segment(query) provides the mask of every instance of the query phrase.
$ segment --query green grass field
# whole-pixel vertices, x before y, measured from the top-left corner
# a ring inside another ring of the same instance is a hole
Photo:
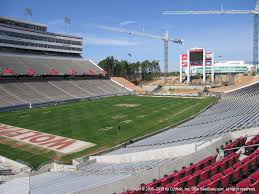
[[[0,123],[21,127],[53,134],[90,142],[95,143],[95,146],[77,153],[63,156],[59,159],[69,162],[72,158],[82,156],[88,154],[114,146],[118,144],[158,130],[188,118],[210,104],[215,102],[216,98],[205,98],[201,99],[193,98],[148,97],[129,96],[123,96],[119,97],[112,97],[94,101],[82,102],[61,105],[44,108],[26,110],[4,113],[0,113]],[[13,159],[18,159],[29,162],[35,167],[46,161],[50,160],[56,157],[56,153],[52,152],[37,153],[37,150],[28,145],[15,148],[8,145],[0,144],[0,154]],[[120,130],[117,129],[120,125]]]

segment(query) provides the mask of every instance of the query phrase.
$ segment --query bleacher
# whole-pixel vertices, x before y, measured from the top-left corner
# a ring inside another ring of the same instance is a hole
[[[162,177],[146,183],[139,182],[139,187],[131,188],[127,186],[131,191],[119,193],[122,194],[183,194],[222,193],[241,194],[247,193],[240,191],[244,189],[252,188],[250,193],[257,194],[253,189],[259,190],[259,151],[257,142],[259,138],[259,135],[249,137],[245,136],[241,136],[233,140],[229,140],[222,145],[217,155],[213,154],[205,157],[197,161],[181,167],[181,169],[175,170],[165,175],[161,174]],[[112,190],[115,184],[123,181],[131,176],[138,181],[139,172],[132,171],[136,164],[125,163],[115,164],[111,167],[110,164],[99,163],[98,165],[89,165],[76,172],[48,172],[28,177],[17,178],[9,181],[0,186],[1,193],[6,194],[18,192],[20,191],[26,193],[29,187],[31,193],[39,194],[48,193],[94,193],[91,189],[102,187],[104,184],[108,186],[107,192],[100,191],[100,193],[112,193],[108,191]],[[167,159],[163,161],[150,161],[142,162],[139,166],[145,167],[149,163],[150,169],[144,169],[152,171],[152,166],[162,165],[169,161],[173,166],[174,160]],[[120,170],[129,169],[128,173],[123,173],[114,171],[108,174],[101,174],[95,173],[101,169]],[[232,191],[223,191],[227,188],[236,188],[240,190]],[[249,153],[246,151],[247,145],[253,148]],[[211,190],[218,188],[217,193]],[[152,175],[149,179],[152,180]]]
[[[33,76],[40,75],[87,75],[89,74],[94,75],[103,74],[103,70],[92,62],[92,61],[81,58],[75,58],[52,56],[30,55],[22,55],[12,54],[0,53],[0,75],[35,75]]]
[[[170,129],[164,132],[139,141],[129,145],[127,147],[116,150],[107,154],[108,155],[114,155],[131,153],[144,151],[173,146],[183,144],[187,144],[197,142],[205,141],[209,138],[216,138],[221,136],[231,131],[235,131],[237,129],[243,129],[255,127],[259,126],[259,97],[258,99],[259,91],[259,83],[247,87],[233,92],[227,93],[222,95],[221,99],[215,104],[194,118],[176,127]]]
[[[83,79],[65,80],[54,80],[45,81],[47,80],[38,81],[23,81],[19,80],[6,82],[0,84],[0,108],[5,109],[9,108],[23,105],[28,107],[30,105],[39,104],[51,102],[57,102],[69,100],[84,99],[90,98],[99,97],[128,94],[130,93],[130,91],[118,85],[109,79],[91,79],[87,80]]]
[[[6,54],[0,54],[0,74],[4,77],[22,75],[33,76],[30,78],[2,79],[0,86],[0,109],[7,109],[22,106],[27,107],[48,103],[54,103],[116,95],[127,94],[131,92],[108,78],[88,77],[84,75],[99,75],[103,71],[90,61],[84,60],[79,58],[75,59],[56,57],[23,56]],[[104,155],[109,156],[133,154],[144,152],[148,150],[153,150],[200,142],[206,142],[211,139],[215,139],[236,130],[258,127],[259,121],[259,83],[248,87],[222,95],[218,103],[210,107],[205,111],[187,122],[161,133],[134,143]],[[194,187],[198,188],[219,187],[258,187],[258,182],[259,152],[257,148],[258,136],[252,138],[240,137],[224,146],[224,157],[213,155],[179,170],[146,184],[142,184],[139,188],[151,188],[155,189],[162,186],[166,188],[187,188]],[[30,183],[25,177],[9,181],[1,186],[1,193],[14,193],[14,191],[23,191],[27,189],[29,184],[32,193],[50,193],[54,192],[67,193],[78,192],[121,181],[134,175],[137,180],[142,180],[138,174],[174,163],[175,158],[166,157],[158,159],[146,158],[142,161],[130,162],[96,162],[80,168],[77,173],[68,173],[64,172],[58,173],[50,172],[30,177]],[[187,193],[196,194],[200,191],[178,191],[174,192],[160,191],[135,191],[130,193],[144,194],[171,193]],[[83,75],[79,78],[65,78],[65,75]],[[241,154],[239,148],[244,146]]]
[[[4,111],[43,106],[62,102],[103,97],[108,96],[131,94],[131,91],[108,78],[104,76],[104,70],[91,61],[78,57],[47,56],[41,55],[11,54],[9,53],[0,53],[0,110]]]
[[[135,188],[135,191],[123,192],[119,194],[166,194],[170,193],[189,194],[212,193],[238,193],[242,194],[247,193],[249,187],[251,188],[250,193],[258,193],[259,189],[259,151],[257,142],[259,141],[259,135],[255,135],[251,140],[247,141],[247,137],[240,137],[233,141],[227,142],[227,146],[223,146],[224,156],[217,160],[217,155],[213,155],[203,159],[187,167],[183,166],[181,171],[176,170],[172,174],[166,175],[162,178],[157,180],[155,179],[151,182],[145,184],[141,184],[139,188]],[[248,152],[246,151],[242,153],[239,148],[245,145],[250,145],[253,149]],[[225,188],[237,188],[234,192]],[[243,155],[241,160],[240,154]]]

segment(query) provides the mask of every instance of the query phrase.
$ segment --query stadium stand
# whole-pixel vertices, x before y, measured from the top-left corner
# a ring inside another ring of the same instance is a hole
[[[259,190],[259,151],[256,144],[251,144],[251,142],[255,143],[254,140],[259,138],[259,135],[255,135],[250,141],[250,145],[256,145],[253,146],[255,150],[241,160],[240,154],[241,156],[240,146],[244,145],[246,141],[247,137],[239,137],[233,142],[224,147],[224,152],[225,156],[216,161],[217,156],[210,156],[196,163],[192,164],[188,167],[183,167],[181,171],[176,171],[172,174],[166,175],[162,178],[158,180],[154,179],[153,182],[145,184],[141,184],[140,188],[136,188],[135,191],[125,192],[119,194],[151,194],[184,193],[197,194],[205,192],[214,193],[229,193],[223,190],[227,188],[234,187],[238,190],[233,193],[246,193],[246,189],[251,188],[252,193],[257,193]]]
[[[166,174],[161,179],[153,179],[153,181],[145,183],[139,183],[139,187],[132,188],[127,192],[122,192],[119,194],[166,194],[170,193],[189,194],[199,194],[209,190],[209,193],[228,193],[230,192],[238,194],[243,193],[242,189],[252,188],[250,193],[255,194],[259,187],[259,152],[257,144],[252,144],[253,140],[259,138],[259,134],[252,136],[241,136],[235,139],[225,142],[226,146],[222,146],[222,153],[210,155],[190,164],[189,166],[182,166],[182,168],[177,170],[175,169],[172,173]],[[112,188],[115,182],[119,182],[131,176],[137,178],[132,171],[122,173],[115,170],[124,169],[132,170],[136,164],[131,164],[116,164],[122,168],[118,168],[114,163],[112,168],[108,167],[111,164],[99,164],[94,167],[90,165],[80,169],[80,172],[48,172],[28,177],[17,178],[6,183],[0,186],[1,193],[14,193],[19,191],[23,192],[28,191],[28,185],[31,192],[39,194],[44,193],[53,193],[57,192],[71,193],[75,192],[82,193],[92,193],[88,190],[107,184]],[[163,165],[167,162],[173,163],[176,161],[167,159],[163,161],[149,161],[150,165],[153,162],[153,166],[159,165]],[[244,147],[248,142],[256,149],[249,154],[246,153]],[[95,172],[99,169],[108,169],[106,168],[115,169],[108,174],[99,174]],[[232,191],[223,191],[225,189],[234,187],[241,190]],[[219,191],[212,191],[217,187]],[[152,170],[152,164],[148,170]],[[146,166],[143,162],[141,165]],[[231,150],[231,152],[225,152]]]
[[[187,122],[161,133],[133,143],[112,152],[96,157],[95,163],[83,163],[77,166],[77,172],[52,172],[46,171],[45,173],[14,176],[12,180],[0,185],[0,193],[37,193],[103,193],[120,192],[124,186],[136,186],[140,188],[150,188],[155,189],[161,186],[168,188],[188,188],[193,187],[205,189],[219,187],[225,188],[230,187],[249,187],[258,189],[258,170],[259,164],[258,135],[248,136],[240,135],[232,139],[232,133],[245,133],[248,128],[258,127],[259,115],[259,83],[238,90],[223,94],[220,100],[205,111]],[[97,76],[103,74],[103,70],[90,61],[81,58],[82,38],[48,33],[52,36],[58,36],[59,41],[66,41],[71,38],[81,46],[77,48],[72,41],[68,47],[52,47],[53,39],[46,39],[44,49],[37,44],[31,45],[24,41],[24,45],[12,44],[13,49],[7,48],[6,40],[4,40],[0,55],[0,110],[11,110],[19,107],[26,108],[61,102],[124,94],[129,94],[131,91],[108,78]],[[167,151],[163,157],[158,159],[152,155],[139,157],[143,152],[158,150],[162,148],[177,148],[181,152],[180,146],[193,145],[197,143],[204,143],[204,149],[196,150],[179,156],[171,157]],[[200,191],[131,191],[126,193],[148,194],[165,193],[200,193]],[[116,161],[117,156],[131,157],[132,161]],[[98,161],[98,157],[110,157],[114,160],[109,162]],[[221,147],[223,154],[216,154],[216,149]],[[4,36],[17,36],[17,34],[5,33]],[[28,30],[23,29],[23,34],[28,35]],[[42,55],[30,55],[39,51]],[[160,169],[162,173],[167,172],[161,179]],[[33,41],[34,36],[26,36]],[[9,26],[10,33],[14,26]],[[48,32],[41,32],[40,37]],[[6,174],[14,172],[1,171]],[[15,19],[13,23],[21,23]],[[224,194],[230,192],[221,190]],[[240,191],[230,193],[245,193]],[[29,22],[30,26],[36,26]],[[187,162],[192,164],[187,166]],[[19,49],[20,54],[16,53]],[[18,26],[15,27],[21,31]],[[14,53],[5,53],[10,51]]]
[[[7,111],[25,108],[30,108],[50,105],[59,103],[85,99],[98,98],[109,96],[129,94],[133,91],[126,88],[106,77],[104,70],[93,62],[82,57],[83,47],[83,37],[72,35],[48,32],[47,25],[5,17],[0,17],[0,74],[0,111]],[[41,44],[37,43],[40,39]]]
[[[142,151],[155,149],[177,145],[191,143],[195,142],[204,141],[209,138],[215,138],[220,136],[225,133],[238,129],[242,129],[255,127],[259,125],[259,101],[258,97],[259,93],[259,83],[250,86],[239,90],[224,94],[222,96],[218,103],[210,107],[205,111],[198,115],[193,119],[182,124],[174,128],[172,128],[164,132],[145,139],[139,141],[129,145],[125,148],[122,148],[112,152],[106,154],[108,155],[114,155],[138,152]]]
[[[32,75],[36,76],[37,75],[94,75],[103,74],[103,70],[91,61],[80,58],[74,58],[55,56],[28,55],[20,55],[16,54],[0,53],[0,75]]]
[[[60,79],[60,80],[53,79],[47,80],[49,79],[40,81],[34,80],[28,81],[14,80],[2,82],[0,85],[0,109],[4,110],[13,107],[20,105],[25,105],[32,104],[30,105],[39,104],[50,102],[58,102],[67,100],[92,98],[100,96],[109,96],[123,94],[129,94],[130,91],[118,85],[109,79],[91,79],[87,80],[83,79],[65,80]]]

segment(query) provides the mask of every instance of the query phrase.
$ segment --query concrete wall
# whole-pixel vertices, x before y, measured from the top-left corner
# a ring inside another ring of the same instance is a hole
[[[173,85],[171,86],[164,86],[161,88],[166,90],[173,89],[179,89],[186,90],[190,89],[188,90],[192,89],[191,90],[195,89],[202,90],[204,89],[204,86],[196,85],[193,86],[189,85],[182,85],[184,86],[180,85]]]
[[[158,179],[163,177],[164,174],[170,174],[175,170],[180,170],[182,166],[189,166],[190,162],[195,163],[208,156],[217,154],[216,149],[217,148],[218,148],[231,138],[231,134],[228,134],[223,137],[219,138],[214,142],[213,142],[208,146],[202,146],[203,144],[201,146],[197,151],[188,155],[174,159],[161,166],[156,167],[150,170],[141,172],[133,175],[124,179],[118,181],[87,190],[87,191],[78,192],[78,193],[93,194],[104,193],[109,193],[109,194],[117,192],[119,193],[125,189],[125,187],[130,188],[134,188],[139,187],[141,183],[146,183],[151,182],[154,178]]]
[[[14,171],[18,172],[22,172],[22,171],[30,169],[27,165],[20,163],[16,161],[10,159],[3,156],[0,156],[0,160],[1,162],[6,164],[6,165],[10,166],[10,169],[11,167]],[[1,165],[3,165],[2,163]]]

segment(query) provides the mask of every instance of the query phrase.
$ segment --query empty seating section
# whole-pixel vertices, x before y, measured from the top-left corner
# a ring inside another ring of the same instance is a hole
[[[129,93],[130,91],[118,85],[109,79],[93,79],[89,80],[61,80],[39,81],[29,81],[25,82],[19,81],[15,81],[5,82],[0,84],[0,107],[14,106],[15,105],[42,103],[56,101],[62,101],[66,100],[86,98],[100,96],[121,94],[125,93]]]
[[[240,137],[233,141],[227,142],[227,145],[221,147],[224,151],[224,156],[216,160],[217,156],[210,156],[194,164],[192,164],[188,167],[184,167],[179,171],[175,170],[172,174],[166,175],[162,178],[157,180],[155,178],[152,182],[145,184],[141,184],[139,188],[137,188],[133,191],[122,192],[121,194],[168,194],[166,193],[185,194],[215,193],[235,193],[242,194],[247,193],[248,188],[251,188],[249,193],[259,193],[259,150],[256,145],[258,140],[259,135],[256,135],[249,140],[245,137]],[[243,156],[242,150],[239,148],[248,144],[252,146],[255,145],[255,149],[249,150],[249,152],[245,151]],[[237,188],[234,192],[229,188]]]
[[[127,175],[136,173],[142,171],[154,168],[155,167],[174,160],[175,159],[169,158],[166,159],[150,160],[138,162],[133,162],[117,163],[112,163],[98,162],[88,165],[81,167],[80,168],[80,172],[84,174],[85,175],[101,175],[118,174]]]
[[[93,75],[102,74],[103,70],[92,62],[81,58],[54,57],[48,56],[49,57],[42,56],[20,55],[8,54],[0,53],[0,74],[5,75],[11,74],[18,75],[46,75],[65,75],[63,74],[86,75],[88,74]]]
[[[220,136],[225,133],[239,129],[244,129],[259,126],[259,83],[255,84],[239,90],[222,95],[221,99],[215,104],[194,118],[176,127],[170,129],[164,132],[142,140],[129,145],[125,148],[120,149],[107,154],[111,155],[116,154],[133,153],[135,152],[165,147],[201,141],[210,140],[207,138],[215,138]]]
[[[0,185],[0,194],[23,194],[28,193],[39,194],[43,194],[50,193],[48,194],[57,193],[62,193],[66,194],[71,193],[79,193],[84,190],[104,184],[110,182],[117,181],[126,177],[126,175],[119,175],[97,176],[84,176],[77,173],[69,172],[47,172],[38,175],[27,177],[17,178],[7,182],[4,184]],[[30,193],[29,191],[30,188]]]

